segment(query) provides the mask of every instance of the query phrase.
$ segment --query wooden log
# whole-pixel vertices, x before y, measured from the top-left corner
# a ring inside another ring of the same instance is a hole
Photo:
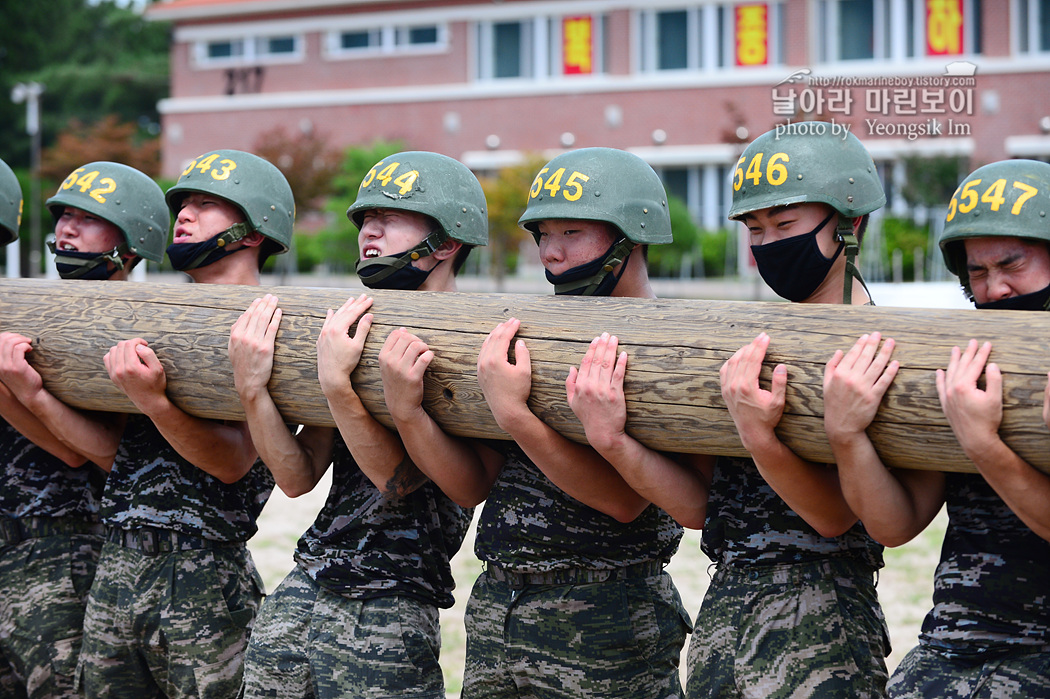
[[[953,436],[939,404],[933,371],[946,366],[953,346],[963,346],[971,337],[994,342],[992,358],[1004,372],[1003,438],[1023,459],[1050,473],[1050,433],[1042,421],[1041,408],[1050,362],[1044,349],[1050,330],[1050,313],[817,306],[777,303],[589,298],[522,295],[374,291],[374,322],[359,367],[351,377],[366,407],[384,424],[392,426],[382,393],[377,354],[390,331],[405,326],[426,341],[437,353],[425,379],[425,408],[451,435],[506,439],[488,409],[476,380],[476,357],[483,340],[496,324],[513,316],[522,320],[519,336],[527,342],[533,363],[532,410],[550,425],[574,441],[585,441],[583,429],[566,403],[563,381],[570,366],[578,365],[591,338],[604,331],[617,335],[630,356],[626,380],[629,432],[654,449],[681,453],[745,454],[720,394],[718,368],[738,349],[764,330],[772,337],[762,378],[766,387],[774,364],[788,365],[787,408],[777,433],[799,456],[822,463],[833,460],[823,429],[822,381],[824,365],[836,349],[848,349],[860,334],[877,330],[897,340],[895,354],[902,367],[868,432],[885,463],[899,468],[974,471]],[[252,300],[268,292],[278,295],[283,312],[270,391],[288,422],[318,425],[334,424],[316,378],[315,342],[328,308],[335,308],[356,291],[306,288],[29,280],[0,280],[0,331],[16,331],[35,339],[31,360],[50,391],[69,404],[86,409],[135,412],[133,404],[110,382],[101,358],[119,339],[146,338],[166,368],[170,398],[186,412],[206,418],[243,418],[227,357],[228,329]]]

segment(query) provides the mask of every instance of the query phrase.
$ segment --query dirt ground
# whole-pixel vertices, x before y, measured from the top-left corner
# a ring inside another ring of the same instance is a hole
[[[922,620],[932,604],[932,582],[946,523],[944,511],[922,535],[906,545],[886,552],[886,567],[880,574],[878,590],[891,633],[892,652],[887,661],[891,671],[916,643]],[[327,475],[312,492],[293,500],[276,489],[259,520],[259,532],[248,544],[269,592],[273,591],[293,565],[292,553],[298,538],[312,522],[327,498],[331,476]],[[459,696],[464,654],[463,612],[473,582],[482,569],[473,553],[473,529],[461,550],[452,561],[457,584],[455,607],[441,612],[443,643],[441,659],[449,699]],[[687,530],[679,551],[668,568],[691,615],[695,616],[709,582],[709,561],[699,550],[700,532]],[[685,649],[681,665],[685,669]]]

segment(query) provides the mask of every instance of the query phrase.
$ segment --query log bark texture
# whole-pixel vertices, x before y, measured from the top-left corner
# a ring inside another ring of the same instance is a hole
[[[517,316],[531,356],[533,377],[530,405],[538,416],[570,439],[585,442],[584,431],[565,400],[564,380],[570,366],[578,366],[591,339],[603,331],[617,335],[629,358],[625,387],[628,403],[628,432],[652,448],[671,452],[746,455],[720,393],[719,368],[734,352],[764,330],[772,337],[762,377],[765,388],[776,363],[788,365],[787,406],[777,434],[800,456],[820,463],[833,461],[823,428],[822,380],[824,366],[836,349],[847,350],[861,334],[877,330],[895,339],[901,368],[868,432],[887,466],[950,471],[975,471],[955,439],[939,405],[934,370],[946,367],[952,347],[974,338],[993,341],[992,357],[1004,372],[1004,412],[1000,435],[1018,454],[1039,469],[1050,473],[1050,434],[1042,419],[1042,401],[1050,365],[1045,348],[1050,332],[1050,313],[817,306],[779,303],[589,298],[522,295],[373,291],[374,322],[353,382],[366,407],[385,425],[392,425],[384,402],[377,354],[390,331],[404,326],[425,340],[437,354],[425,377],[425,408],[450,435],[506,439],[489,411],[476,380],[476,356],[485,336],[501,321]],[[334,424],[316,377],[315,343],[327,309],[336,308],[355,290],[14,279],[0,281],[0,331],[15,331],[34,339],[30,360],[51,392],[70,405],[86,409],[136,413],[135,407],[109,379],[101,358],[116,341],[137,337],[146,339],[166,368],[169,397],[189,414],[216,419],[243,419],[227,356],[228,329],[252,300],[268,292],[278,295],[283,312],[270,391],[287,422],[320,425]]]

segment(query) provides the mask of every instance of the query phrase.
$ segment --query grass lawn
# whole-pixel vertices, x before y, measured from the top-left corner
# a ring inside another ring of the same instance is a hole
[[[943,511],[927,530],[907,545],[886,551],[886,568],[881,572],[878,589],[890,630],[893,650],[887,661],[891,671],[916,643],[923,618],[932,605],[931,599],[934,569],[937,563],[947,521]],[[292,555],[297,539],[312,522],[327,496],[330,483],[330,474],[312,492],[292,501],[276,489],[259,520],[259,533],[248,543],[268,590],[272,592],[293,565]],[[441,613],[443,643],[441,659],[448,697],[458,697],[461,685],[465,641],[463,615],[470,589],[482,567],[473,554],[473,528],[461,550],[453,560],[454,574],[457,582],[455,606]],[[709,560],[699,549],[700,531],[687,531],[677,554],[668,567],[691,617],[695,617],[709,582]],[[684,669],[686,656],[683,648],[682,665]]]

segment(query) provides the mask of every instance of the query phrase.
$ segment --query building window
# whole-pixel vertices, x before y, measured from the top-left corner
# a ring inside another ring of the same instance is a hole
[[[298,44],[297,37],[293,36],[272,36],[270,37],[261,37],[256,40],[256,53],[260,56],[283,56],[294,55],[298,49]]]
[[[302,59],[302,38],[297,35],[272,35],[203,41],[196,45],[197,64],[203,67],[217,67],[248,64],[296,61]]]
[[[381,45],[381,32],[377,29],[365,30],[346,31],[339,34],[339,48],[343,50],[359,50],[378,49]]]
[[[706,71],[782,64],[783,27],[779,2],[742,2],[737,3],[707,3],[684,7],[640,11],[637,16],[641,51],[639,67],[642,72],[685,71]]]
[[[530,77],[532,64],[531,50],[532,46],[531,35],[531,22],[505,22],[492,24],[491,52],[493,69],[492,78],[507,78]]]
[[[510,21],[478,22],[475,34],[477,49],[476,77],[481,81],[512,79],[544,79],[604,73],[604,56],[605,16],[584,14],[580,15],[550,16]]]
[[[220,41],[208,42],[206,46],[206,55],[208,59],[213,60],[233,59],[238,58],[243,55],[243,49],[244,45],[243,41]]]
[[[437,25],[430,26],[406,27],[398,28],[396,35],[396,44],[399,46],[431,46],[439,44],[439,34]]]
[[[404,53],[433,52],[445,50],[447,43],[447,26],[434,24],[432,25],[392,25],[348,28],[329,32],[327,36],[327,52],[330,57],[346,58]]]
[[[823,37],[819,49],[820,59],[825,62],[869,60],[901,60],[913,58],[933,58],[981,54],[980,0],[820,0],[817,6],[817,35]]]
[[[1017,0],[1016,23],[1016,40],[1018,52],[1024,54],[1033,54],[1050,52],[1050,0]]]

